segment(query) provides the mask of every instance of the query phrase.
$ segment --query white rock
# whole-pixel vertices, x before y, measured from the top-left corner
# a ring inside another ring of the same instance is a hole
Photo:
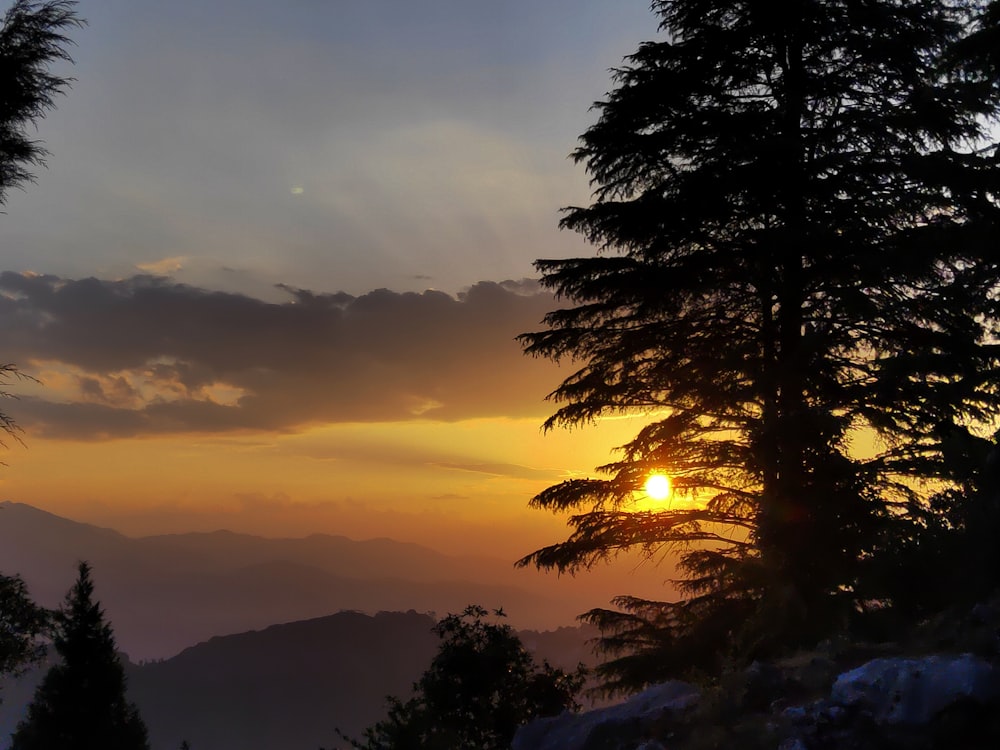
[[[1000,678],[989,663],[969,653],[957,656],[936,655],[919,658],[883,658],[874,660],[839,676],[832,689],[831,700],[834,704],[861,709],[870,713],[877,723],[888,725],[919,725],[928,723],[942,710],[960,701],[969,700],[982,704],[996,700],[1000,695]]]

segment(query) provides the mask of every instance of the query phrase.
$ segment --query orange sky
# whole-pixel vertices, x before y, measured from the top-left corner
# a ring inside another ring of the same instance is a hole
[[[25,428],[26,450],[12,445],[0,474],[0,497],[134,534],[223,529],[293,537],[315,532],[409,540],[447,551],[517,557],[566,537],[564,520],[526,507],[534,493],[564,478],[589,474],[639,429],[633,420],[542,436],[539,426],[555,407],[542,400],[572,369],[525,357],[514,337],[537,329],[556,302],[531,279],[533,259],[593,253],[579,236],[558,230],[559,206],[588,199],[587,176],[565,156],[594,116],[587,107],[609,87],[608,71],[657,28],[646,1],[539,4],[528,0],[489,5],[443,0],[404,14],[375,3],[287,8],[264,2],[240,3],[246,34],[232,34],[231,12],[188,0],[171,3],[80,4],[89,25],[73,33],[73,86],[40,123],[39,136],[52,153],[38,180],[4,206],[5,265],[0,268],[0,352],[44,384],[9,383],[19,400],[2,404]]]
[[[626,439],[637,423],[621,420],[588,430],[541,433],[538,419],[483,418],[451,422],[418,421],[318,426],[287,434],[178,435],[94,441],[46,439],[28,434],[29,448],[10,450],[2,482],[3,496],[77,519],[109,526],[133,535],[224,528],[268,536],[300,536],[315,532],[340,533],[357,538],[384,536],[424,543],[447,552],[519,556],[566,533],[562,519],[526,507],[533,494],[565,477],[591,474],[594,466],[608,459],[607,448]]]
[[[1,483],[3,498],[28,503],[66,517],[108,527],[133,535],[226,529],[262,535],[297,537],[319,532],[361,539],[383,536],[420,543],[448,553],[498,557],[511,561],[541,546],[564,539],[567,529],[562,518],[526,507],[531,495],[566,476],[592,473],[592,467],[608,459],[607,447],[621,443],[638,428],[637,420],[614,420],[590,429],[541,434],[538,419],[481,418],[452,422],[420,421],[320,426],[280,435],[246,434],[227,436],[184,435],[93,441],[47,439],[28,435],[29,447],[11,449]],[[624,593],[671,599],[671,590],[662,584],[671,576],[670,566],[629,557],[610,567],[554,582],[560,593],[593,591],[592,605],[605,606],[612,595]]]
[[[511,561],[566,536],[565,519],[527,508],[533,494],[566,478],[591,475],[643,426],[642,417],[608,419],[595,426],[543,434],[539,426],[554,407],[543,398],[572,368],[526,357],[513,337],[533,328],[556,303],[532,282],[478,285],[461,295],[376,293],[356,297],[289,291],[287,301],[266,303],[247,296],[197,290],[164,279],[78,280],[0,273],[0,300],[7,324],[0,328],[0,347],[43,384],[10,383],[19,398],[3,404],[25,428],[26,449],[12,445],[0,484],[1,498],[31,504],[60,515],[138,535],[223,528],[268,536],[302,536],[320,531],[359,539],[383,536],[424,544],[445,552],[497,556]],[[658,586],[670,571],[644,565],[640,575]],[[634,559],[619,568],[631,571]]]

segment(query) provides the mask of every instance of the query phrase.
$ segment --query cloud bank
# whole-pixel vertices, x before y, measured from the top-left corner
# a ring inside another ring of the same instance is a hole
[[[57,438],[102,439],[169,433],[223,433],[237,431],[292,431],[316,424],[431,419],[448,421],[493,416],[543,416],[549,409],[542,401],[561,376],[553,365],[523,356],[514,336],[537,328],[554,301],[533,282],[480,282],[456,297],[439,292],[398,293],[382,289],[359,296],[282,287],[288,299],[275,303],[236,293],[212,291],[145,274],[121,280],[84,279],[6,272],[0,274],[0,349],[5,359],[42,378],[47,387],[32,391],[15,406],[16,418],[34,435]]]

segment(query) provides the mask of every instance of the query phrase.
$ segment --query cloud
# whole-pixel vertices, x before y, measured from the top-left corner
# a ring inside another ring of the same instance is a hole
[[[543,416],[549,410],[542,400],[562,376],[551,364],[523,356],[514,336],[537,328],[554,301],[531,282],[478,283],[456,298],[441,292],[397,293],[382,288],[357,297],[284,286],[285,301],[269,302],[241,294],[208,290],[149,275],[119,280],[75,279],[5,272],[0,275],[0,351],[26,370],[68,373],[53,390],[34,391],[18,404],[18,420],[36,435],[70,438],[105,438],[181,432],[289,431],[322,423],[395,421],[423,418],[449,421],[490,416]]]
[[[183,269],[188,259],[186,256],[173,256],[154,261],[136,264],[135,268],[144,273],[160,276],[166,276]]]

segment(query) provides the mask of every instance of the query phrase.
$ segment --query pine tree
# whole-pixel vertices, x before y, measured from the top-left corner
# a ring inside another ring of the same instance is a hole
[[[561,226],[580,232],[601,251],[596,257],[537,261],[545,285],[573,305],[548,314],[544,331],[521,336],[529,354],[580,363],[551,396],[562,405],[545,426],[583,424],[612,413],[646,413],[652,420],[603,470],[608,479],[572,479],[539,493],[533,506],[574,513],[570,538],[526,556],[520,563],[574,572],[633,547],[657,556],[665,549],[679,551],[682,600],[671,604],[621,597],[617,610],[595,610],[588,616],[605,630],[604,649],[621,657],[604,668],[610,687],[629,688],[687,668],[712,666],[733,649],[746,658],[817,639],[892,594],[872,588],[868,566],[904,526],[905,511],[926,506],[926,481],[951,482],[943,434],[995,418],[1000,411],[997,288],[1000,253],[1000,168],[984,124],[998,113],[998,89],[981,68],[949,61],[976,26],[977,3],[940,0],[784,0],[655,0],[662,37],[642,45],[615,74],[615,85],[573,156],[587,167],[595,189],[593,205],[568,209]],[[675,507],[636,511],[634,500],[651,470],[673,476]]]
[[[20,723],[12,738],[11,750],[95,750],[148,750],[147,731],[135,705],[127,701],[125,675],[117,653],[112,629],[105,621],[99,603],[93,600],[93,587],[88,563],[80,563],[78,577],[57,617],[54,645],[61,661],[51,668],[38,688],[26,716]]]

